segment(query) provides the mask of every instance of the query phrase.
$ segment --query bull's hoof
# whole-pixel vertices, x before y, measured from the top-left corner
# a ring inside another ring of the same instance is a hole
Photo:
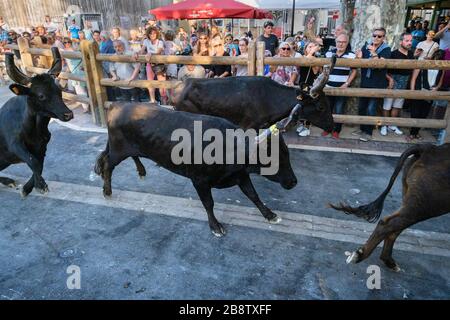
[[[271,219],[270,219],[267,221],[271,224],[279,224],[282,220],[282,218],[276,215],[275,216],[275,217]]]
[[[362,249],[358,249],[357,251],[351,253],[349,252],[344,253],[348,256],[348,257],[346,261],[347,264],[355,264],[360,262],[361,261]]]
[[[390,259],[382,259],[385,265],[392,271],[397,273],[402,271],[402,270],[398,264],[392,258]]]
[[[147,175],[141,175],[140,173],[139,178],[141,180],[145,180],[146,176]]]
[[[21,198],[24,199],[31,193],[28,191],[26,191],[22,189],[21,194]]]
[[[35,188],[40,194],[45,195],[49,193],[49,190],[47,186],[43,187],[45,188]]]
[[[8,184],[7,183],[7,187],[14,189],[18,187],[15,181],[12,182]]]
[[[226,235],[226,231],[223,226],[219,223],[217,227],[218,228],[211,228],[211,231],[214,236],[220,238]]]
[[[104,192],[103,194],[105,199],[107,200],[111,200],[112,198],[112,193],[110,193]]]

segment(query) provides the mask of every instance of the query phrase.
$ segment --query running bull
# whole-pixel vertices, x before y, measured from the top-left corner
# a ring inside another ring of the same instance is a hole
[[[14,55],[6,52],[5,59],[7,72],[14,84],[10,85],[11,91],[17,95],[7,101],[0,110],[0,171],[13,164],[25,162],[33,173],[33,177],[23,186],[22,196],[27,196],[35,188],[42,193],[48,192],[48,187],[42,176],[45,155],[51,136],[48,127],[51,118],[56,118],[62,121],[70,121],[73,117],[73,113],[63,102],[61,89],[55,84],[55,79],[61,71],[62,63],[61,57],[57,48],[52,48],[53,64],[47,74],[38,75],[31,78],[20,71],[14,63]],[[15,181],[4,177],[0,177],[0,183],[10,187],[15,187]]]
[[[166,169],[182,176],[189,178],[193,184],[207,212],[210,227],[214,235],[219,237],[225,235],[225,230],[215,217],[213,212],[214,202],[211,192],[212,188],[223,189],[238,185],[241,190],[258,208],[266,219],[272,223],[278,223],[281,219],[261,202],[250,179],[250,173],[261,173],[261,169],[267,164],[260,161],[259,152],[251,153],[251,146],[262,147],[252,139],[241,140],[241,143],[233,143],[233,154],[236,155],[244,149],[245,162],[230,161],[217,161],[210,163],[205,161],[195,162],[180,162],[174,161],[173,150],[180,143],[173,138],[174,131],[181,130],[188,133],[189,147],[183,151],[183,156],[190,155],[194,158],[198,147],[195,140],[196,132],[196,124],[201,123],[203,134],[210,130],[218,131],[220,136],[225,137],[229,131],[243,130],[225,119],[217,117],[170,110],[153,105],[134,103],[114,103],[107,112],[108,140],[106,150],[99,155],[94,171],[104,179],[104,197],[110,197],[112,193],[111,182],[112,173],[115,167],[128,158],[144,157],[152,160]],[[296,186],[297,180],[290,165],[288,149],[281,135],[276,137],[271,135],[267,141],[267,154],[272,151],[272,139],[279,139],[278,171],[271,175],[263,175],[268,179],[280,183],[283,188],[291,189]],[[224,144],[214,152],[222,151],[223,156],[230,155],[229,145]],[[201,153],[207,146],[205,140],[201,138],[200,143]],[[252,155],[255,162],[249,162]]]
[[[414,146],[406,150],[400,158],[387,187],[383,192],[374,202],[357,208],[353,208],[343,204],[337,205],[331,205],[332,208],[364,218],[370,222],[374,222],[378,220],[382,212],[384,202],[403,166],[404,166],[403,179],[403,196],[401,208],[391,215],[381,219],[366,244],[348,256],[347,263],[358,263],[368,258],[376,247],[384,240],[384,244],[380,258],[388,267],[396,271],[401,270],[391,255],[394,243],[403,230],[417,223],[431,218],[440,216],[450,212],[450,143],[441,146],[421,145]]]

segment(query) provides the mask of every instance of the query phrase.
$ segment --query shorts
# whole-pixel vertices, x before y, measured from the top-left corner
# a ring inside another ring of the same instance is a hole
[[[393,108],[400,109],[402,110],[405,99],[401,98],[384,98],[383,110],[389,111]],[[403,90],[407,89],[409,82],[409,75],[405,76],[406,75],[398,75],[394,74],[392,76],[394,80],[394,90]]]

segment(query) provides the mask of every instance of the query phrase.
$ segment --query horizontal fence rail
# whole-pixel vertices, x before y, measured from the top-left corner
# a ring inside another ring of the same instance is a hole
[[[97,124],[101,119],[101,125],[106,126],[104,110],[111,103],[107,101],[105,87],[141,88],[145,89],[152,88],[173,89],[178,87],[183,82],[179,81],[134,80],[129,82],[123,80],[115,81],[102,77],[102,62],[110,62],[197,65],[247,65],[250,76],[261,75],[265,65],[278,66],[285,66],[289,65],[322,67],[330,64],[330,59],[320,58],[294,58],[264,57],[264,43],[250,43],[247,57],[178,56],[150,55],[114,55],[100,54],[96,43],[81,43],[82,52],[72,51],[61,51],[62,57],[68,59],[82,59],[86,72],[85,76],[74,75],[68,72],[61,73],[59,78],[68,80],[81,81],[88,83],[90,97],[64,93],[63,98],[85,103],[89,103],[99,110],[100,114],[96,120]],[[374,89],[364,88],[324,88],[324,94],[331,96],[361,97],[374,98],[400,98],[422,100],[445,100],[450,101],[450,92],[443,91]],[[337,59],[336,67],[387,69],[423,69],[450,70],[450,61],[434,60],[365,59],[364,59]],[[360,125],[396,125],[404,127],[417,127],[450,130],[450,112],[447,112],[445,120],[404,118],[374,117],[350,115],[334,115],[334,119],[338,123]],[[26,62],[22,61],[26,71],[30,73],[45,73],[47,69],[34,67],[30,62],[29,57],[33,55],[52,57],[51,50],[46,48],[32,48],[20,45],[8,45],[7,48],[20,51]]]

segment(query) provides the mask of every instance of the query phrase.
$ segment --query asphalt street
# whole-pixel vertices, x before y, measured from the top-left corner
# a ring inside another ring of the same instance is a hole
[[[380,247],[368,260],[356,265],[347,265],[345,252],[354,250],[364,243],[375,226],[327,208],[326,203],[345,200],[354,205],[370,202],[384,189],[396,163],[396,158],[380,156],[298,150],[291,150],[291,161],[300,184],[288,192],[276,184],[258,176],[251,177],[262,200],[284,219],[280,226],[267,224],[251,202],[236,188],[213,191],[218,219],[224,223],[228,234],[219,240],[210,233],[205,212],[189,180],[166,171],[147,160],[143,160],[148,172],[147,180],[139,180],[133,162],[128,159],[113,172],[113,200],[103,200],[100,178],[93,173],[95,158],[105,146],[107,136],[103,133],[74,131],[54,122],[49,126],[52,132],[43,175],[50,187],[50,193],[44,196],[33,192],[28,199],[22,200],[19,191],[0,186],[0,299],[350,299],[450,299],[450,215],[420,223],[400,236],[394,251],[394,257],[403,270],[397,274],[384,267],[379,259]],[[26,165],[14,165],[0,173],[15,178],[22,184],[32,175]],[[366,283],[370,274],[366,271],[370,265],[379,265],[381,269],[381,290],[368,290]],[[386,201],[384,215],[392,213],[401,203],[400,178]],[[70,265],[80,269],[80,289],[69,290],[67,269]]]

